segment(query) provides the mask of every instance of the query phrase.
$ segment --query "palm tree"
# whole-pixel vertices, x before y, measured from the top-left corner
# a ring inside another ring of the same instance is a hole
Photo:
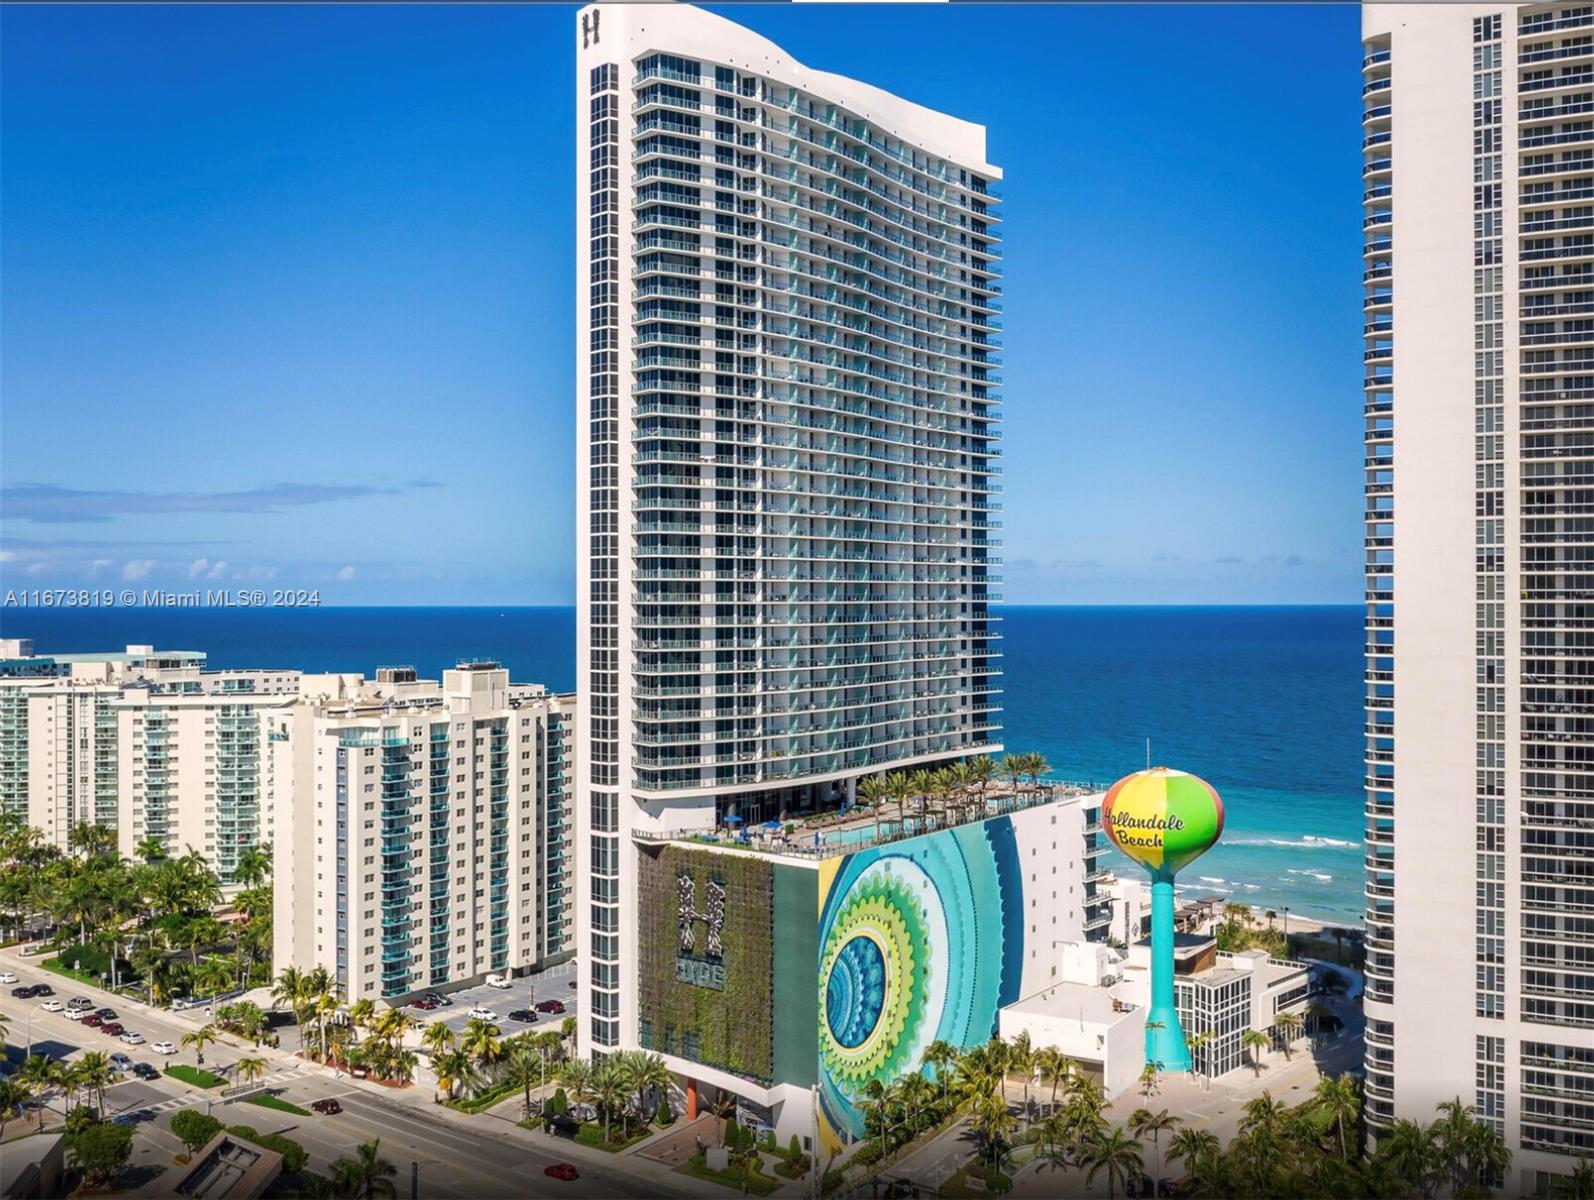
[[[906,1111],[910,1130],[910,1138],[918,1135],[920,1128],[920,1116],[933,1102],[934,1086],[920,1073],[910,1073],[901,1078],[897,1092],[897,1099]]]
[[[292,1010],[297,1024],[300,1020],[300,1015],[303,1006],[304,984],[304,975],[295,967],[290,965],[283,968],[273,986],[272,999],[274,1003],[287,1006]]]
[[[1267,1034],[1255,1029],[1246,1029],[1241,1038],[1241,1047],[1250,1052],[1251,1058],[1256,1077],[1260,1077],[1261,1062],[1260,1053],[1270,1047],[1271,1041]]]
[[[897,808],[899,836],[907,834],[906,817],[906,806],[913,793],[909,775],[901,771],[894,771],[885,775],[885,783],[889,790],[890,799],[895,802]]]
[[[497,1027],[479,1018],[471,1018],[459,1039],[460,1049],[470,1056],[486,1075],[503,1056],[504,1051],[498,1036],[499,1032]]]
[[[1405,1186],[1405,1194],[1430,1194],[1432,1176],[1438,1164],[1436,1148],[1428,1130],[1410,1119],[1400,1118],[1393,1123],[1388,1133],[1379,1139],[1378,1158],[1388,1162]]]
[[[971,777],[978,788],[980,812],[983,818],[986,811],[986,793],[991,780],[995,778],[1000,770],[996,761],[988,755],[978,755],[968,761]]]
[[[375,1020],[376,1012],[374,1001],[368,998],[361,998],[350,1005],[348,1016],[350,1025],[355,1031],[370,1027]]]
[[[1139,1082],[1143,1098],[1148,1098],[1159,1091],[1159,1069],[1154,1062],[1147,1062],[1142,1068],[1139,1077]]]
[[[593,1097],[593,1070],[589,1063],[573,1058],[565,1064],[560,1076],[560,1081],[577,1104],[591,1103]]]
[[[3,1137],[5,1124],[14,1117],[21,1115],[21,1109],[30,1094],[28,1087],[21,1080],[13,1078],[0,1078],[0,1137]]]
[[[959,1051],[949,1042],[939,1039],[930,1043],[926,1048],[922,1057],[922,1065],[934,1071],[936,1081],[939,1086],[942,1102],[946,1099],[951,1079],[951,1069],[958,1059]]]
[[[1273,1026],[1280,1039],[1287,1061],[1291,1058],[1291,1041],[1299,1035],[1304,1025],[1304,1018],[1300,1012],[1284,1011],[1276,1014],[1273,1021]]]
[[[651,1109],[647,1102],[647,1094],[653,1091],[666,1091],[674,1081],[674,1075],[660,1056],[645,1052],[639,1052],[632,1057],[626,1077],[628,1085],[637,1095],[638,1111],[642,1118],[642,1123],[646,1126]]]
[[[421,1034],[421,1042],[430,1057],[434,1059],[455,1046],[455,1035],[447,1025],[440,1021],[429,1023]]]
[[[164,840],[155,835],[151,834],[141,839],[135,847],[135,854],[147,864],[152,864],[166,857],[166,849]]]
[[[249,847],[238,857],[233,873],[234,880],[247,888],[260,887],[272,872],[272,862],[269,844],[263,846],[259,845]]]
[[[1117,1188],[1122,1186],[1131,1172],[1138,1174],[1144,1170],[1140,1142],[1126,1136],[1120,1129],[1109,1129],[1093,1138],[1085,1145],[1083,1158],[1086,1169],[1086,1184],[1093,1183],[1098,1174],[1106,1173],[1109,1189],[1109,1200],[1115,1197]]]
[[[887,800],[891,799],[891,789],[883,776],[873,775],[862,780],[857,787],[857,797],[870,806],[874,821],[876,843],[881,840],[881,812]]]
[[[1187,1048],[1191,1055],[1191,1070],[1193,1074],[1200,1074],[1205,1089],[1210,1083],[1210,1075],[1205,1072],[1199,1071],[1200,1053],[1214,1039],[1211,1030],[1202,1030],[1187,1036]]]
[[[454,1048],[445,1050],[433,1056],[432,1064],[440,1085],[447,1091],[449,1100],[456,1099],[461,1091],[468,1091],[478,1079],[474,1058],[462,1049]]]
[[[395,1180],[397,1168],[379,1155],[380,1138],[359,1144],[355,1159],[341,1158],[334,1163],[332,1169],[333,1176],[344,1195],[371,1200],[397,1197]]]
[[[1551,1189],[1551,1195],[1557,1200],[1594,1200],[1594,1167],[1585,1156],[1579,1156],[1578,1162],[1571,1175],[1557,1177]]]
[[[116,1074],[112,1067],[108,1055],[99,1051],[87,1051],[80,1058],[75,1068],[77,1085],[86,1091],[95,1093],[97,1100],[97,1107],[102,1113],[104,1109],[104,1089],[115,1082]]]
[[[235,1065],[236,1074],[246,1086],[267,1072],[268,1066],[267,1060],[262,1057],[245,1057],[239,1059]]]
[[[1007,1046],[1006,1070],[1020,1072],[1022,1080],[1022,1105],[1021,1110],[1028,1119],[1028,1092],[1035,1069],[1036,1057],[1027,1029],[1020,1032]]]
[[[516,1038],[505,1062],[505,1078],[523,1090],[523,1113],[529,1114],[531,1110],[531,1088],[541,1079],[543,1066],[540,1054],[530,1042]]]
[[[612,1113],[623,1106],[627,1098],[629,1090],[621,1072],[611,1060],[603,1064],[592,1073],[591,1084],[592,1093],[603,1116],[603,1138],[605,1143],[609,1143],[610,1118]]]
[[[1158,1181],[1163,1163],[1160,1147],[1160,1136],[1165,1132],[1171,1133],[1182,1125],[1181,1119],[1172,1115],[1165,1109],[1154,1113],[1146,1108],[1136,1109],[1129,1119],[1129,1129],[1138,1138],[1151,1137],[1156,1155],[1156,1169],[1153,1175],[1153,1197],[1157,1195]]]
[[[908,778],[910,795],[915,801],[917,824],[917,832],[924,833],[928,826],[927,817],[929,794],[933,786],[933,775],[928,770],[920,769],[912,772]]]
[[[1070,1072],[1071,1062],[1056,1046],[1046,1046],[1035,1051],[1035,1065],[1039,1072],[1041,1080],[1050,1084],[1050,1105],[1055,1109],[1058,1086]]]
[[[1349,1161],[1346,1128],[1347,1121],[1354,1124],[1360,1112],[1360,1100],[1354,1079],[1347,1075],[1336,1077],[1324,1077],[1319,1080],[1315,1092],[1317,1102],[1326,1111],[1332,1114],[1337,1132],[1340,1149],[1340,1156],[1343,1161]]]
[[[183,1048],[193,1048],[196,1053],[196,1066],[204,1065],[203,1052],[205,1046],[219,1040],[219,1034],[213,1025],[207,1024],[200,1028],[182,1036],[181,1043]]]
[[[26,1087],[30,1095],[39,1097],[39,1131],[43,1129],[45,1109],[42,1098],[57,1082],[57,1072],[54,1062],[44,1055],[35,1053],[26,1059],[16,1073],[15,1077]]]
[[[979,1097],[974,1103],[972,1124],[984,1147],[989,1161],[994,1167],[1000,1158],[1006,1139],[1018,1123],[1009,1110],[1005,1098],[988,1093]]]
[[[1170,1156],[1181,1161],[1186,1174],[1194,1177],[1198,1172],[1198,1165],[1205,1159],[1220,1154],[1221,1145],[1217,1136],[1206,1130],[1197,1129],[1186,1126],[1177,1130],[1173,1135],[1170,1144]]]
[[[1243,1116],[1238,1126],[1238,1131],[1243,1134],[1259,1129],[1276,1132],[1284,1118],[1287,1108],[1283,1103],[1274,1099],[1269,1092],[1265,1091],[1262,1095],[1247,1102],[1243,1108]]]

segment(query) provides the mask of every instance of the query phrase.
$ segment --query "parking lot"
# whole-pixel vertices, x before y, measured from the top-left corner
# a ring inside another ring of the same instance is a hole
[[[510,988],[502,989],[481,985],[447,994],[453,1005],[428,1011],[409,1010],[423,1022],[442,1021],[458,1033],[470,1022],[469,1009],[479,1005],[497,1014],[499,1027],[505,1036],[531,1030],[557,1030],[565,1017],[577,1015],[577,990],[571,986],[575,979],[575,963],[567,962],[539,974],[510,979]],[[522,1009],[534,1010],[535,1003],[555,999],[565,1005],[565,1013],[537,1013],[538,1021],[529,1024],[508,1020],[508,1013]]]

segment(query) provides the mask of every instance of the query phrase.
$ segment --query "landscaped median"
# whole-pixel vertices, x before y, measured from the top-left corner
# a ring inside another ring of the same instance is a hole
[[[184,1064],[172,1064],[164,1067],[164,1074],[192,1086],[206,1089],[219,1087],[225,1084],[225,1078],[205,1069]]]
[[[755,1160],[745,1172],[734,1166],[721,1170],[708,1168],[705,1154],[698,1153],[676,1168],[676,1172],[720,1184],[740,1191],[744,1189],[756,1195],[766,1195],[780,1187],[780,1182],[762,1173]]]

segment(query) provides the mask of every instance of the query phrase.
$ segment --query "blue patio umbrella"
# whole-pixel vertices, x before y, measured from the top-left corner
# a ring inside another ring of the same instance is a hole
[[[783,827],[780,821],[771,819],[762,824],[762,828],[769,830],[781,830]]]
[[[725,816],[724,820],[726,824],[739,824],[743,821],[739,815],[733,814]]]

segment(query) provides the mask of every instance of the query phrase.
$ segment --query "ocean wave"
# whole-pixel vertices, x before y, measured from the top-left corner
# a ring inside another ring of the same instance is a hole
[[[1219,885],[1229,882],[1221,877],[1212,877],[1203,875],[1196,877],[1200,880],[1207,883]]]
[[[1269,846],[1285,848],[1332,849],[1359,849],[1362,843],[1348,840],[1312,835],[1306,835],[1297,839],[1273,838],[1253,838],[1241,837],[1224,840],[1222,844],[1230,846]]]
[[[1307,876],[1323,882],[1332,882],[1333,876],[1329,873],[1314,869],[1291,869],[1287,869],[1287,874],[1293,876]],[[1282,882],[1292,882],[1286,878],[1280,877]]]

